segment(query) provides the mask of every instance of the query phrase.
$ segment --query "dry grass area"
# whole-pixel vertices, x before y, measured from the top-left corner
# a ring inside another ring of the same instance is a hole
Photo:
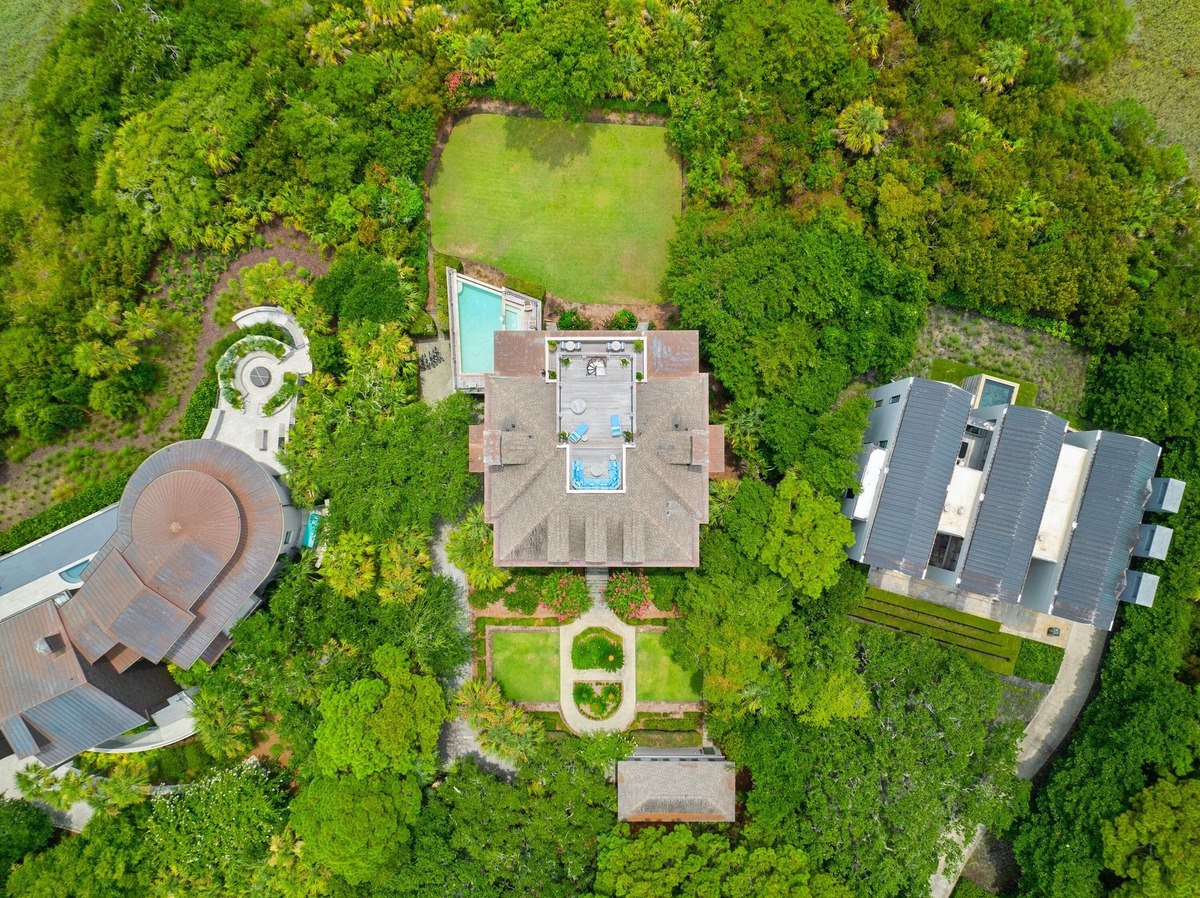
[[[939,358],[979,367],[997,375],[1035,383],[1038,388],[1037,406],[1051,410],[1076,425],[1082,423],[1081,414],[1089,357],[1085,351],[1067,342],[1037,331],[1000,323],[977,314],[934,304],[929,307],[926,325],[919,338],[917,350],[909,374],[928,376],[932,363]]]
[[[1134,20],[1128,51],[1102,74],[1088,82],[1086,89],[1098,99],[1108,102],[1130,97],[1136,99],[1152,114],[1166,141],[1181,144],[1188,156],[1194,174],[1200,164],[1200,25],[1200,0],[1131,0]]]

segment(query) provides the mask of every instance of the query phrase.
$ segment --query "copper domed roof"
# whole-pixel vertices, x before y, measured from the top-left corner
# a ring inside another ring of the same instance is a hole
[[[117,531],[85,572],[83,587],[60,611],[75,644],[91,663],[120,645],[154,661],[165,658],[187,669],[237,617],[237,612],[271,572],[280,551],[283,532],[282,498],[270,473],[240,450],[213,440],[191,440],[170,445],[151,456],[134,473],[121,498]],[[187,628],[166,647],[167,635],[183,625]],[[170,606],[187,613],[182,618]]]

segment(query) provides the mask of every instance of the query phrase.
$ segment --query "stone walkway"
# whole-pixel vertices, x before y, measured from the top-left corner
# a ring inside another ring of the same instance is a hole
[[[1104,631],[1080,624],[1073,627],[1068,637],[1063,660],[1055,683],[1042,701],[1028,726],[1018,750],[1017,771],[1020,777],[1031,780],[1048,761],[1066,737],[1085,704],[1099,670],[1108,634]]]
[[[580,735],[593,733],[623,731],[631,725],[636,715],[636,629],[622,622],[608,607],[595,607],[574,621],[560,628],[560,702],[563,719],[569,728]],[[625,664],[619,672],[611,672],[600,670],[577,670],[572,666],[571,651],[575,636],[591,627],[601,627],[611,631],[622,640]],[[573,685],[580,680],[599,682],[618,682],[622,684],[622,701],[616,712],[610,717],[603,720],[594,720],[583,715],[576,705],[573,694]]]
[[[480,766],[502,776],[510,776],[515,773],[515,766],[493,755],[485,753],[479,743],[475,732],[461,716],[456,716],[444,725],[439,736],[439,758],[442,769],[448,768],[456,759],[466,755],[473,755],[480,761]],[[432,544],[432,557],[434,573],[448,577],[455,582],[457,598],[464,614],[464,625],[470,630],[471,612],[467,599],[467,583],[465,574],[448,560],[446,547],[451,525],[442,522]],[[473,674],[474,660],[469,657],[446,685],[453,693]]]

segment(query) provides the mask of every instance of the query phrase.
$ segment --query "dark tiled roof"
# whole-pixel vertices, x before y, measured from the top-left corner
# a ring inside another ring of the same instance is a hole
[[[1051,612],[1056,615],[1109,630],[1114,620],[1119,595],[1124,590],[1131,553],[1137,540],[1145,502],[1149,494],[1149,482],[1157,467],[1159,447],[1143,439],[1113,432],[1102,432],[1096,444],[1074,531],[1067,552],[1057,594]]]
[[[575,566],[600,565],[697,566],[700,524],[707,521],[709,444],[707,375],[696,373],[695,337],[662,343],[672,364],[691,359],[691,374],[659,375],[637,384],[637,446],[628,450],[623,493],[576,492],[566,489],[566,458],[557,444],[556,386],[538,376],[487,376],[482,456],[485,465],[485,512],[495,531],[494,550],[497,563],[506,566],[558,564]],[[497,333],[497,360],[516,344],[543,344],[546,335],[534,332]],[[581,336],[605,339],[593,332]]]
[[[710,760],[648,759],[634,758],[617,763],[618,819],[623,821],[648,822],[694,821],[699,822],[732,822],[736,819],[735,766],[731,762]]]
[[[961,589],[1015,603],[1021,594],[1066,430],[1066,422],[1050,412],[1017,406],[1008,406],[993,439],[992,457],[983,488],[984,499],[977,512],[961,574]]]
[[[888,472],[882,484],[863,559],[869,565],[899,571],[912,576],[921,576],[927,567],[950,480],[965,430],[972,397],[965,390],[948,384],[918,378],[913,381],[907,393],[899,427],[888,461]]]

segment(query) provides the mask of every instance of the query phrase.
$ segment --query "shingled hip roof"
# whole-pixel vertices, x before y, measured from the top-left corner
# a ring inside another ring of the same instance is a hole
[[[617,764],[618,820],[634,822],[731,822],[735,821],[736,801],[734,764],[725,761],[707,759],[643,758],[634,757]]]

